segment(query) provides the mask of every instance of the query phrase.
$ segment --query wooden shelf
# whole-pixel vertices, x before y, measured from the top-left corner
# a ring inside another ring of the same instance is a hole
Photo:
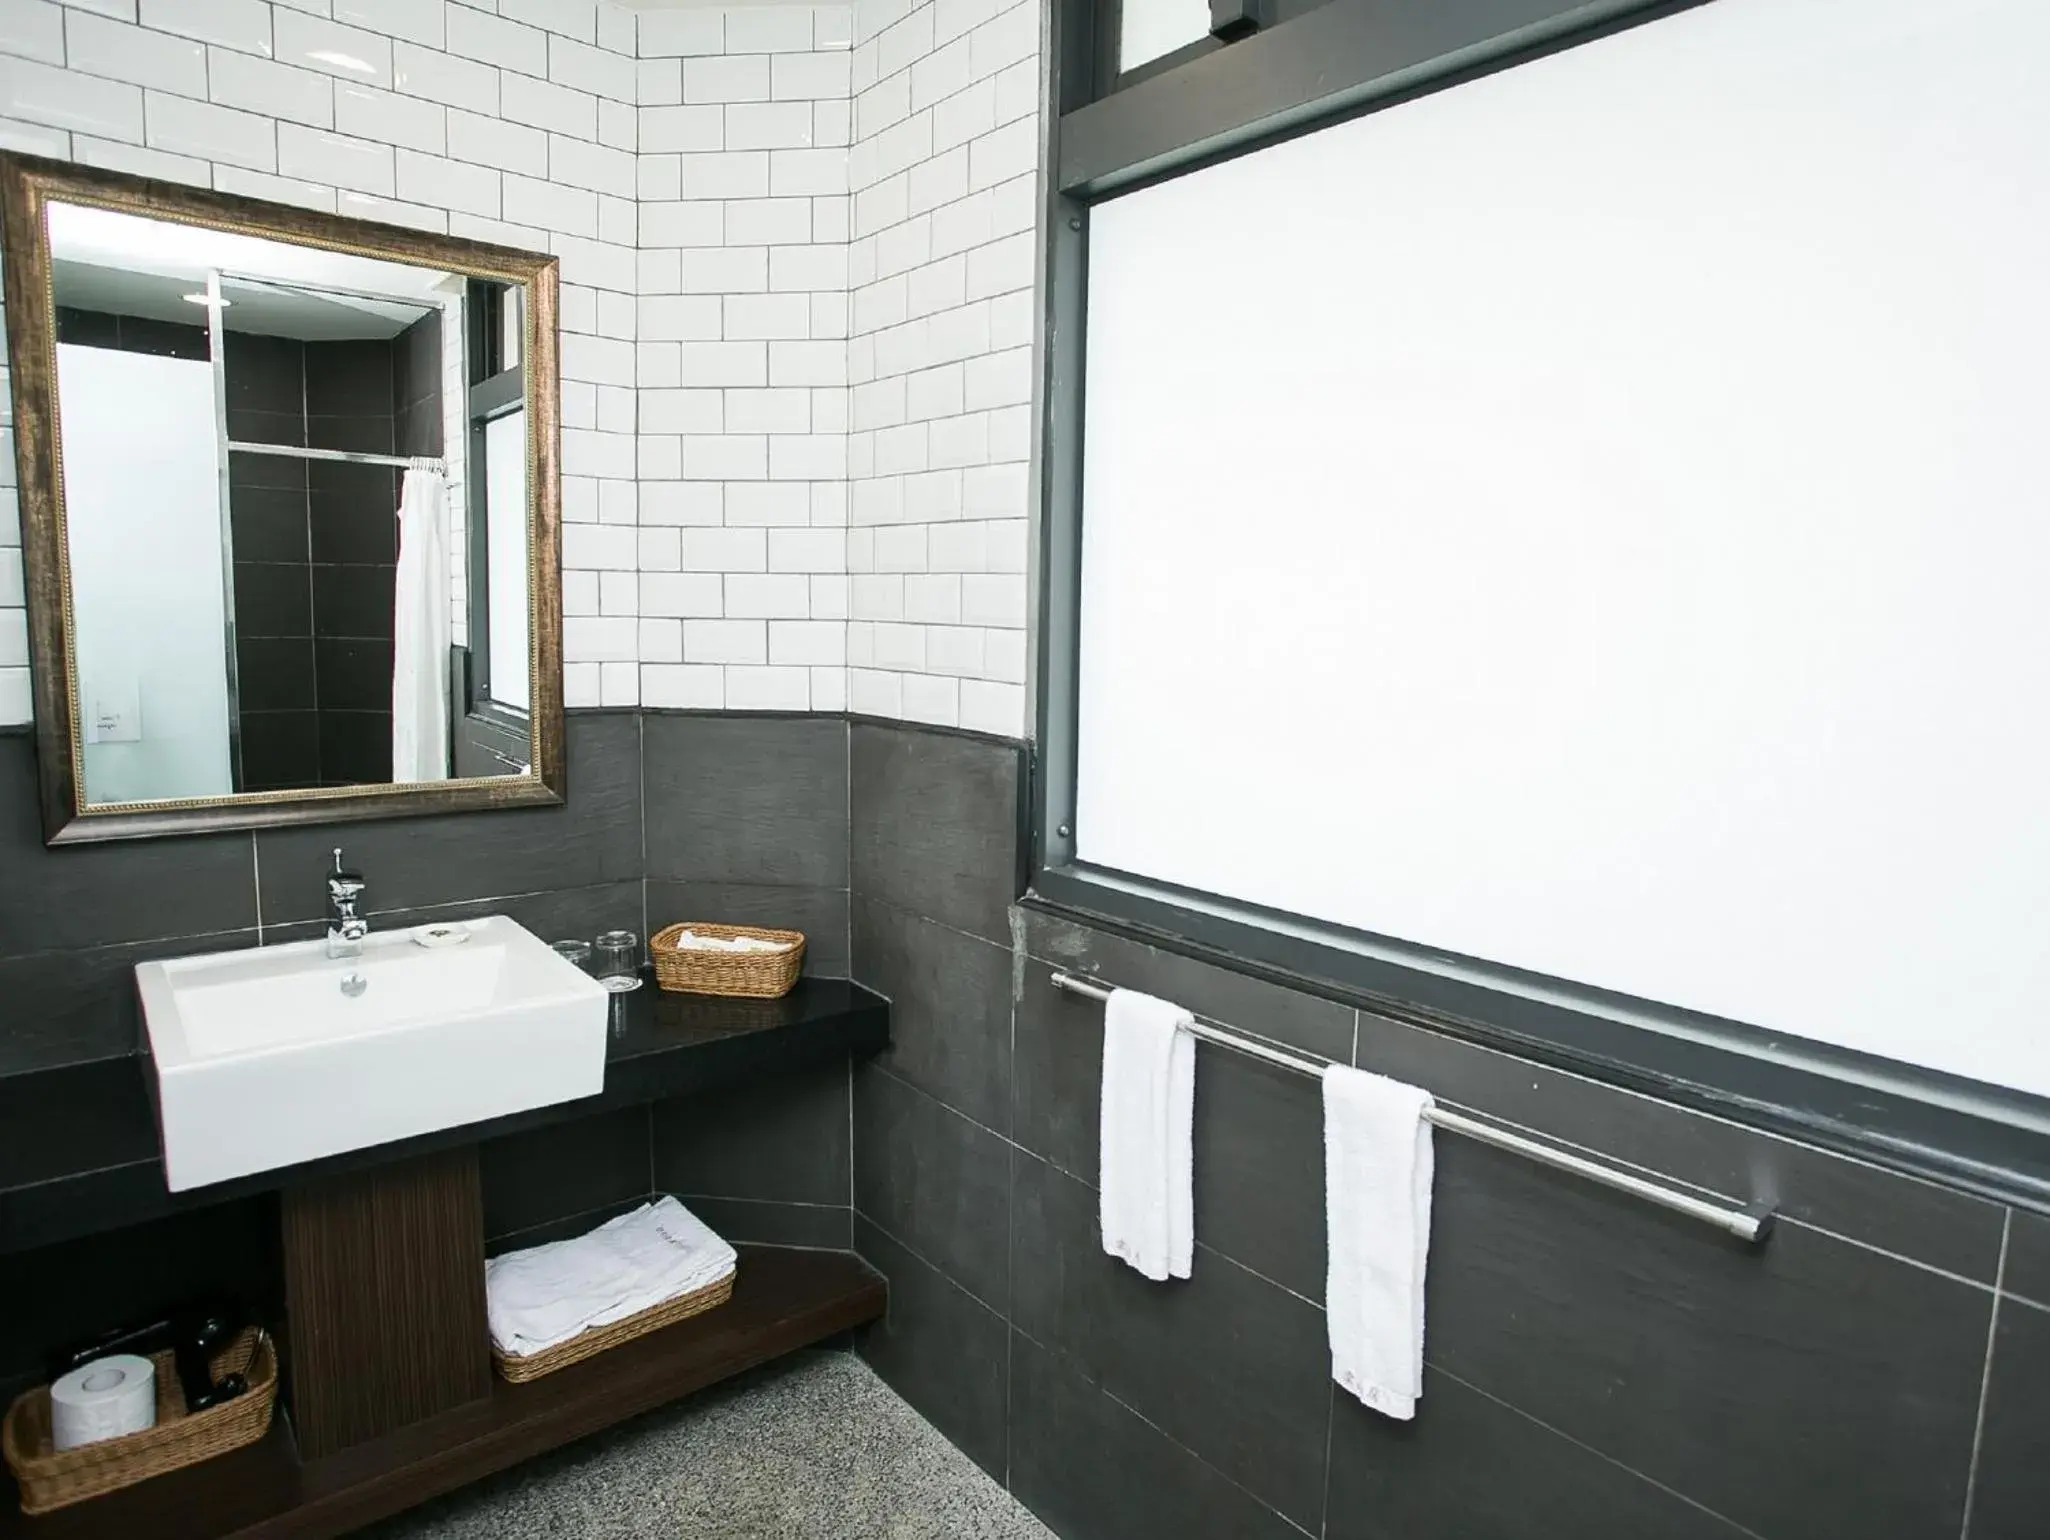
[[[20,1515],[9,1483],[0,1540],[103,1540],[112,1535],[154,1540],[328,1540],[882,1315],[886,1298],[884,1282],[852,1254],[742,1246],[738,1279],[730,1303],[525,1385],[494,1381],[489,1396],[318,1461],[302,1462],[282,1416],[260,1445],[34,1520]]]

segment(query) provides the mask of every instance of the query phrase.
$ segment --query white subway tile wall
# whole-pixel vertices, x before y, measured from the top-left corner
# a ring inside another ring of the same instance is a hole
[[[640,700],[655,706],[838,711],[845,708],[848,148],[847,113],[852,17],[846,5],[728,10],[651,10],[640,15],[637,310],[638,646]]]
[[[1036,236],[1041,10],[1036,0],[858,0],[851,80],[852,100],[848,479],[848,703],[851,710],[1021,736],[1026,730],[1028,486]]]
[[[863,711],[1019,735],[1025,728],[1027,493],[1038,136],[1039,0],[859,0],[854,4],[634,11],[588,0],[8,0],[0,6],[0,146],[554,253],[562,259],[565,677],[568,704]],[[0,445],[0,725],[31,716],[12,439]]]

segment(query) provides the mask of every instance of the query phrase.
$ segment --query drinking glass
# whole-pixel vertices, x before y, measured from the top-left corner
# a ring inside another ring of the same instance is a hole
[[[641,987],[639,938],[631,931],[617,930],[600,934],[594,941],[592,971],[606,989],[615,993],[623,993]]]

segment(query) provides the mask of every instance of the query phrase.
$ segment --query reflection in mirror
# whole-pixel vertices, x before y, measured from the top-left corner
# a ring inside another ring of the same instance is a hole
[[[53,200],[46,211],[55,316],[56,391],[84,805],[137,803],[528,774],[531,756],[529,495],[520,289],[447,271]]]

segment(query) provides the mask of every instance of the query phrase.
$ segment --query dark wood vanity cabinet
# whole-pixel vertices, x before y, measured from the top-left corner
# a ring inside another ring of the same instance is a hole
[[[79,1239],[254,1195],[276,1204],[283,1394],[270,1433],[257,1445],[34,1520],[21,1516],[9,1492],[0,1507],[0,1540],[99,1540],[118,1534],[161,1540],[327,1540],[882,1315],[885,1284],[852,1253],[745,1245],[729,1303],[523,1385],[494,1376],[485,1317],[485,1240],[477,1145],[485,1138],[791,1074],[872,1054],[888,1043],[888,1005],[846,981],[807,980],[781,1001],[728,1001],[645,992],[623,997],[609,1040],[605,1090],[594,1098],[179,1195],[166,1192],[141,1063],[114,1063],[0,1080],[0,1268],[57,1265]]]

